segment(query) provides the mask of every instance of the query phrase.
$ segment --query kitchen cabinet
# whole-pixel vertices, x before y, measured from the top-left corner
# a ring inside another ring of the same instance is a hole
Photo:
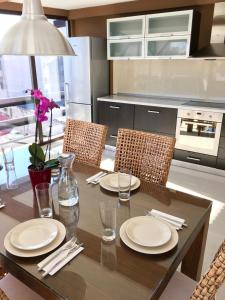
[[[108,129],[107,142],[105,142],[109,145],[115,146],[116,145],[117,133],[119,128],[126,128],[133,129],[134,109],[134,105],[111,102],[98,101],[98,122],[101,124],[106,125],[110,128]]]
[[[131,16],[133,17],[128,17],[109,19],[107,21],[107,39],[120,39],[135,38],[139,38],[144,37],[145,29],[145,16]]]
[[[195,164],[202,165],[210,167],[216,167],[217,159],[217,157],[215,156],[202,154],[194,152],[187,151],[176,149],[175,150],[174,155],[174,159]]]
[[[177,109],[173,108],[158,107],[148,106],[136,105],[135,108],[134,125],[134,129],[152,132],[170,135],[175,136],[176,131]]]
[[[108,58],[109,60],[114,59],[114,60],[119,59],[143,59],[144,57],[144,39],[124,39],[122,40],[108,40],[107,47]]]
[[[145,40],[145,57],[148,58],[181,58],[188,57],[190,52],[190,36],[175,36],[171,37],[162,37],[150,38]]]
[[[193,10],[187,10],[183,11],[180,11],[129,17],[110,19],[107,20],[107,43],[108,59],[111,60],[121,59],[160,58],[181,58],[188,57],[190,53],[191,38],[193,19]]]
[[[192,28],[193,14],[193,10],[187,10],[185,11],[179,11],[162,13],[152,14],[146,16],[146,36],[151,37],[173,36],[182,35],[191,35]]]

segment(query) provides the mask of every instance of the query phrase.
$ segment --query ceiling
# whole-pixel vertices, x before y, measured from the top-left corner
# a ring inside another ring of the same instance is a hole
[[[41,0],[43,6],[48,7],[52,7],[57,8],[70,10],[71,9],[75,9],[87,7],[104,5],[111,4],[113,4],[122,2],[135,1],[133,0]],[[10,2],[16,2],[21,3],[24,1],[22,0],[10,0]]]

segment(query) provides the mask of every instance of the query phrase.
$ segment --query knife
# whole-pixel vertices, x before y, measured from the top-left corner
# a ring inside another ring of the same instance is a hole
[[[44,278],[49,274],[63,261],[71,254],[76,251],[83,246],[83,243],[81,243],[79,244],[73,248],[64,252],[66,253],[63,255],[64,256],[60,258],[60,260],[54,263],[49,270],[45,271],[42,275],[42,278]]]

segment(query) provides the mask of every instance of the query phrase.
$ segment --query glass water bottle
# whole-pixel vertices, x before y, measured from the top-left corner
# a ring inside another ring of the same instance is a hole
[[[72,165],[75,158],[75,154],[73,153],[65,153],[60,155],[58,159],[60,163],[61,167],[60,178],[59,176],[58,187],[58,197],[59,205],[70,207],[69,206],[79,205],[79,194],[77,182],[72,172]]]

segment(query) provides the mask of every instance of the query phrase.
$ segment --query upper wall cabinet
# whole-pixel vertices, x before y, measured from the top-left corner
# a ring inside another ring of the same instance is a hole
[[[135,16],[133,17],[118,18],[112,19],[108,19],[107,22],[107,38],[110,39],[120,39],[135,38],[139,38],[144,37],[145,31],[145,16]]]
[[[108,59],[143,59],[144,57],[144,39],[120,39],[118,40],[108,40],[107,47]]]
[[[193,10],[187,10],[185,11],[180,11],[165,13],[154,14],[143,16],[139,16],[111,19],[107,20],[107,27],[108,59],[114,60],[117,59],[164,58],[182,58],[190,56],[191,37],[193,18]]]
[[[164,13],[155,14],[147,15],[146,18],[146,36],[151,37],[155,37],[183,35],[191,35],[192,28],[193,14],[193,10],[189,10],[185,11],[180,11]]]
[[[168,37],[162,37],[150,38],[145,40],[145,57],[148,58],[182,58],[187,57],[189,56],[190,46],[190,36],[170,36]]]

